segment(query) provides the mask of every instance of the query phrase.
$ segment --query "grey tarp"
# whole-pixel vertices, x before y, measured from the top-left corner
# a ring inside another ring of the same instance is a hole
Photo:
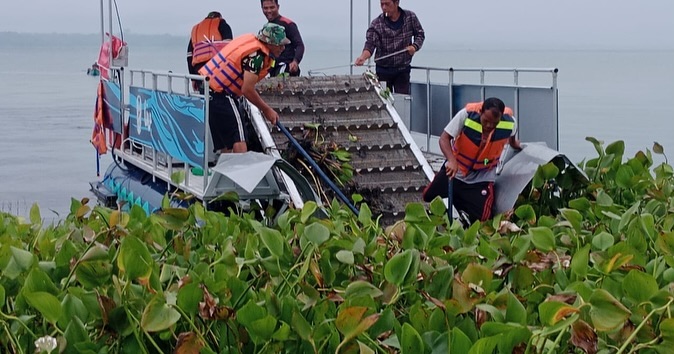
[[[532,179],[540,165],[544,165],[556,159],[562,159],[562,166],[566,166],[566,173],[578,173],[581,178],[588,179],[583,171],[574,164],[564,155],[558,151],[548,148],[545,143],[537,142],[539,143],[522,143],[523,148],[520,152],[509,149],[504,155],[502,160],[504,162],[495,182],[495,197],[494,214],[503,213],[513,208],[520,194]]]

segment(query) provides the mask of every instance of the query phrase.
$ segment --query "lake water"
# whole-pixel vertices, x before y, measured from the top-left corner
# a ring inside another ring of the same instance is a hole
[[[43,217],[55,219],[67,215],[71,198],[91,197],[88,182],[97,179],[96,155],[89,142],[92,128],[97,79],[86,75],[86,69],[97,59],[98,47],[96,41],[75,39],[42,44],[37,48],[24,43],[0,42],[0,204],[0,210],[26,216],[31,205],[36,202],[40,205]],[[674,97],[674,51],[656,51],[520,50],[490,51],[448,50],[440,48],[425,48],[415,56],[414,65],[457,68],[478,67],[558,68],[560,150],[576,162],[596,154],[592,145],[584,140],[586,136],[593,136],[608,143],[618,140],[625,140],[628,157],[640,150],[651,149],[654,141],[661,143],[670,157],[674,157],[674,120],[670,115]],[[130,67],[185,72],[185,44],[182,40],[161,38],[161,40],[141,46],[130,43]],[[313,68],[322,68],[349,64],[348,42],[340,49],[312,49],[309,44],[302,67],[304,73]],[[109,156],[103,156],[99,166],[102,174],[110,162]],[[665,160],[660,156],[655,156],[656,164]],[[330,73],[345,73],[342,69]]]

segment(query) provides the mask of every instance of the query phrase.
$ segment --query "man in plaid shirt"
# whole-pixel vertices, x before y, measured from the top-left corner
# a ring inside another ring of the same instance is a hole
[[[361,65],[375,53],[376,73],[380,81],[385,81],[387,86],[395,93],[410,94],[410,76],[412,56],[422,47],[425,38],[425,34],[419,20],[414,12],[400,8],[398,0],[379,0],[383,13],[373,20],[366,33],[366,41],[361,55],[355,59],[355,65]]]

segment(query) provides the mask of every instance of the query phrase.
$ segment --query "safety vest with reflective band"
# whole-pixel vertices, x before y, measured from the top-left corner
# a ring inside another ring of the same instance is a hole
[[[263,66],[258,76],[258,81],[266,76],[273,61],[270,57],[268,48],[252,34],[245,34],[234,39],[200,69],[199,74],[210,77],[209,86],[214,92],[224,92],[232,96],[237,97],[242,96],[243,73],[242,62],[245,57],[259,50],[261,50],[265,55]]]
[[[220,32],[219,27],[221,20],[220,18],[207,18],[202,21],[193,27],[191,35],[191,39],[193,47],[192,56],[192,65],[196,65],[208,61],[224,47],[229,41],[224,41]]]
[[[514,121],[512,109],[506,107],[500,121],[490,135],[490,137],[481,148],[482,135],[481,114],[480,114],[482,103],[470,103],[465,106],[468,116],[464,122],[464,127],[459,136],[454,140],[453,151],[463,175],[465,176],[472,171],[487,170],[493,168],[497,165],[504,147],[508,142],[514,128]]]

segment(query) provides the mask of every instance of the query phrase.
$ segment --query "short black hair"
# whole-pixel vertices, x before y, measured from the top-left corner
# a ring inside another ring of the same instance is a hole
[[[210,11],[206,18],[222,18],[221,14],[219,12],[215,11]]]
[[[483,112],[487,110],[491,110],[498,111],[502,116],[504,113],[505,109],[505,105],[503,101],[498,98],[494,97],[490,97],[490,98],[485,99],[482,106],[482,112]]]
[[[262,6],[264,2],[267,1],[272,1],[277,5],[279,5],[278,0],[261,0],[261,4]]]

